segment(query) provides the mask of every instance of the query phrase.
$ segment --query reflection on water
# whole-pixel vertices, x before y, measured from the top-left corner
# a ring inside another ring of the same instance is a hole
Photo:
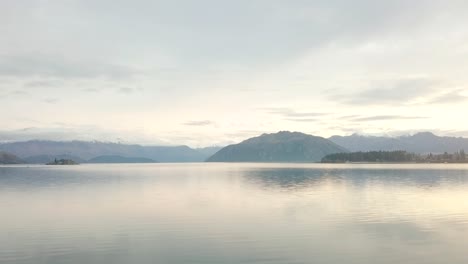
[[[285,164],[127,164],[123,165],[89,165],[54,167],[46,166],[18,166],[0,167],[0,263],[436,263],[468,263],[465,247],[468,237],[468,178],[468,165],[359,165]]]

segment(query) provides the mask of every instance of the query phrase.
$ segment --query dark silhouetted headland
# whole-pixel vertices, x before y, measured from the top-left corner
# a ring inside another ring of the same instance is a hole
[[[324,138],[297,132],[282,131],[274,134],[264,134],[260,136],[248,139],[238,144],[228,146],[220,150],[207,160],[209,162],[319,162],[325,155],[340,152],[346,152],[346,149]]]

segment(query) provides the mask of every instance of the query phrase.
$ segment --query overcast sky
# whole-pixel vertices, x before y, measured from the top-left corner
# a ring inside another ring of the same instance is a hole
[[[464,0],[394,0],[390,1],[362,0],[281,1],[269,0],[126,1],[108,0],[6,1],[0,1],[0,141],[21,140],[36,138],[63,140],[74,139],[116,141],[147,144],[187,144],[191,146],[205,146],[231,143],[266,132],[293,130],[326,137],[336,134],[345,135],[354,133],[394,135],[429,130],[441,135],[468,136],[468,1]]]

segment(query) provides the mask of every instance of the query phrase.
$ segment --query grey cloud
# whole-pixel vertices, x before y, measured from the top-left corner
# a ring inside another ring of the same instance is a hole
[[[0,130],[0,141],[5,142],[20,141],[24,141],[36,139],[51,140],[70,140],[79,139],[77,132],[70,129],[63,128],[57,129],[45,129],[34,127],[27,127],[22,129],[14,130]]]
[[[353,105],[391,104],[405,104],[409,103],[413,100],[433,94],[440,83],[440,81],[424,78],[406,78],[392,81],[380,82],[375,82],[370,84],[371,88],[363,90],[365,91],[349,94],[333,94],[328,97],[331,99],[343,103]]]
[[[19,89],[15,89],[17,90],[5,91],[2,95],[0,92],[0,99],[6,99],[10,97],[19,97],[28,96],[29,94],[27,91]]]
[[[450,5],[439,1],[408,1],[404,0],[384,1],[361,0],[351,1],[300,1],[260,0],[220,1],[212,0],[190,1],[140,1],[136,4],[132,2],[104,0],[100,1],[80,1],[72,5],[44,4],[34,4],[18,7],[14,0],[3,4],[0,24],[10,25],[15,23],[21,25],[18,19],[27,19],[22,23],[31,26],[22,28],[26,35],[31,32],[38,32],[44,35],[43,39],[57,37],[51,33],[64,33],[64,42],[73,45],[66,37],[74,41],[73,34],[78,33],[85,43],[87,39],[105,34],[94,47],[88,49],[93,53],[114,53],[119,56],[119,50],[138,49],[144,52],[156,45],[168,54],[191,61],[195,60],[224,61],[229,60],[244,61],[259,61],[268,62],[272,60],[282,61],[290,55],[296,55],[315,47],[319,47],[331,43],[346,42],[365,39],[377,35],[386,35],[390,32],[407,33],[449,10],[455,12],[467,8],[465,1],[452,1]],[[84,31],[76,21],[78,19],[88,21],[91,26]],[[49,23],[63,25],[50,33],[46,29]],[[127,18],[132,24],[122,23],[122,17]],[[120,41],[123,37],[133,40],[130,43]],[[14,15],[20,12],[25,16]],[[189,37],[190,45],[186,44]],[[47,46],[40,42],[36,44]]]
[[[326,127],[331,130],[338,130],[344,132],[342,133],[351,134],[358,133],[363,129],[359,127],[347,126],[336,125],[333,125]]]
[[[23,85],[25,87],[32,88],[41,87],[39,88],[46,87],[55,87],[59,85],[61,83],[57,80],[38,80],[36,81],[32,81],[28,82]]]
[[[52,54],[47,55],[41,54],[18,54],[16,55],[0,55],[0,76],[33,77],[52,78],[94,78],[103,77],[117,79],[129,77],[136,73],[136,71],[128,67],[110,63],[102,63],[94,61],[81,60],[77,58],[70,59]],[[36,85],[43,85],[47,83],[36,83]]]
[[[117,115],[125,111],[126,116],[138,115],[140,105],[130,103],[122,105],[130,89],[119,91],[119,87],[138,85],[159,88],[147,92],[155,99],[157,107],[146,106],[148,100],[141,100],[142,107],[154,109],[155,115],[173,110],[175,106],[158,103],[177,99],[182,104],[217,87],[254,87],[255,92],[244,96],[248,105],[262,105],[268,100],[269,105],[284,105],[296,95],[303,102],[310,99],[311,104],[325,98],[313,97],[325,89],[338,86],[345,82],[350,85],[346,89],[329,97],[338,108],[329,111],[347,113],[345,107],[352,106],[409,104],[415,99],[434,98],[434,102],[444,103],[451,99],[461,102],[459,97],[452,95],[440,95],[439,82],[422,78],[407,78],[364,84],[368,79],[379,79],[383,76],[419,73],[435,76],[439,75],[455,81],[463,81],[464,62],[456,57],[464,57],[460,47],[466,48],[466,33],[468,1],[395,0],[391,1],[359,0],[352,1],[332,0],[307,1],[257,0],[222,1],[214,0],[186,1],[141,0],[136,2],[108,0],[60,2],[61,1],[0,1],[0,31],[4,40],[0,42],[0,78],[13,80],[11,84],[2,84],[0,97],[4,97],[5,90],[22,88],[18,83],[38,80],[23,87],[48,87],[44,80],[55,79],[63,81],[59,92],[78,97],[62,109],[65,116],[79,106],[81,114],[91,116],[90,121],[110,127],[115,121],[98,120],[92,116],[92,111],[109,106]],[[279,119],[289,119],[295,122],[311,122],[316,118],[329,119],[320,109],[309,108],[302,112],[291,109],[273,110],[268,113]],[[67,94],[75,87],[91,93],[105,89],[107,97],[93,98],[92,94]],[[45,97],[56,96],[45,88],[30,92],[36,103]],[[296,91],[292,75],[296,73],[312,89]],[[35,110],[31,117],[44,117],[39,105],[30,104]],[[6,116],[2,120],[6,127],[16,127],[15,120]],[[269,88],[281,87],[278,94],[260,95]],[[226,99],[214,93],[202,99],[206,101]],[[11,103],[12,117],[20,110]],[[67,79],[93,79],[82,83]],[[363,108],[361,114],[378,114]],[[420,115],[420,109],[411,109],[412,115]],[[247,124],[245,128],[259,128],[257,124]],[[150,132],[167,129],[164,124]],[[177,69],[177,72],[161,71],[156,69]],[[207,102],[202,111],[212,110]],[[262,116],[253,111],[252,118]],[[13,102],[21,95],[7,99]],[[233,95],[233,102],[242,98]],[[364,86],[356,86],[356,82],[363,82]],[[228,106],[216,110],[228,111]],[[395,61],[388,59],[395,54]],[[106,79],[118,79],[112,83]],[[419,53],[419,46],[425,52]],[[333,71],[333,78],[327,75]],[[130,83],[124,78],[132,78]],[[425,57],[429,63],[424,65]]]
[[[447,131],[442,131],[438,133],[442,134],[446,136],[459,137],[468,137],[468,130],[451,130]]]
[[[251,130],[241,130],[230,133],[228,133],[224,134],[225,138],[231,139],[228,141],[226,141],[219,145],[235,144],[238,143],[243,140],[253,137],[258,136],[264,133],[276,132],[278,131],[269,131]]]
[[[47,98],[43,99],[43,102],[50,104],[54,104],[58,102],[59,100],[56,98]]]
[[[429,117],[417,116],[411,116],[391,115],[378,115],[376,116],[356,117],[348,119],[348,120],[353,121],[376,121],[393,120],[397,120],[416,119],[425,119]]]
[[[259,109],[265,111],[268,113],[272,114],[279,115],[285,118],[298,118],[317,117],[326,115],[329,113],[313,112],[298,112],[290,108],[261,108]]]
[[[467,90],[460,89],[458,90],[450,91],[437,96],[428,102],[431,103],[438,104],[442,104],[451,103],[449,104],[465,102],[468,100],[468,97],[460,93]]]
[[[294,110],[290,108],[260,108],[260,110],[267,112],[267,113],[280,116],[284,120],[294,122],[313,122],[317,121],[319,117],[322,117],[329,114],[328,113],[314,112],[299,112]]]
[[[113,142],[124,141],[139,144],[143,143],[147,144],[162,145],[168,145],[167,142],[154,138],[145,138],[138,134],[138,130],[130,134],[124,134],[114,131],[105,130],[99,127],[93,126],[85,126],[87,125],[79,126],[73,126],[40,127],[27,127],[15,130],[0,130],[0,142],[5,142],[24,141],[38,139],[44,140],[63,141],[79,140],[90,141],[98,141]]]
[[[361,117],[358,115],[346,115],[344,116],[340,116],[340,119],[353,119]]]
[[[295,122],[314,122],[319,121],[319,119],[309,118],[285,118],[284,120]]]
[[[201,121],[190,121],[183,123],[183,125],[190,126],[205,126],[214,125],[214,122],[207,120],[203,120]]]
[[[143,89],[141,88],[124,87],[123,87],[119,88],[118,91],[120,93],[129,94],[143,91]]]
[[[234,132],[225,134],[229,137],[249,137],[254,135],[258,135],[257,136],[263,133],[265,133],[265,131],[255,130],[241,130]]]
[[[14,90],[10,92],[10,95],[27,95],[28,93],[27,91],[23,90]]]
[[[100,90],[96,88],[86,88],[82,89],[82,91],[91,93],[95,93],[100,92]]]

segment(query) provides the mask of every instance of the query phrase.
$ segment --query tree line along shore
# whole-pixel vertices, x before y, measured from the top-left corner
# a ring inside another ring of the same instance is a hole
[[[355,163],[362,162],[385,163],[468,163],[468,159],[463,149],[454,153],[432,154],[433,153],[425,154],[410,153],[405,151],[390,151],[348,152],[329,154],[322,158],[321,163]]]

